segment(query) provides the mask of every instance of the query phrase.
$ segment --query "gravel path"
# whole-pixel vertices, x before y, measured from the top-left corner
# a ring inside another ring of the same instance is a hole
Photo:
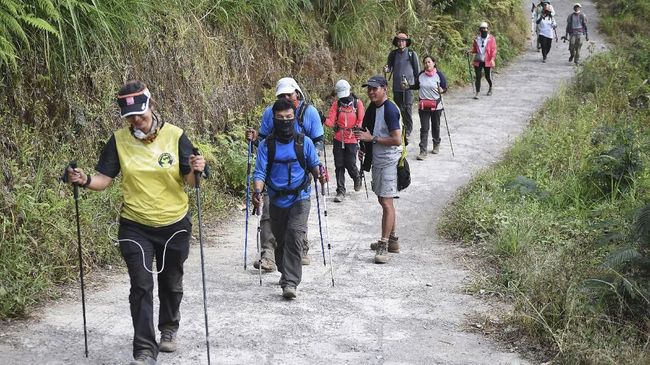
[[[451,91],[446,97],[447,113],[456,156],[452,158],[444,126],[441,153],[421,161],[414,160],[418,150],[417,141],[408,147],[413,181],[397,202],[397,223],[403,253],[392,254],[388,265],[375,265],[369,243],[378,239],[381,211],[374,195],[367,199],[364,192],[352,193],[344,203],[333,203],[331,195],[327,200],[336,286],[331,287],[329,267],[322,266],[315,200],[312,204],[309,233],[312,244],[312,265],[305,267],[297,299],[289,302],[281,299],[277,273],[263,274],[263,286],[259,286],[256,270],[243,271],[242,260],[244,215],[238,212],[225,222],[215,223],[206,229],[206,258],[211,356],[213,364],[263,363],[268,364],[346,363],[355,364],[475,364],[528,363],[522,355],[493,342],[489,337],[468,330],[468,316],[478,313],[490,315],[491,304],[465,293],[463,289],[472,273],[457,259],[464,249],[437,236],[435,227],[442,209],[462,185],[466,184],[474,173],[498,160],[502,153],[523,130],[532,114],[563,84],[573,77],[575,69],[568,61],[567,44],[554,43],[547,64],[541,64],[541,54],[530,50],[494,77],[494,96],[472,100],[471,87]],[[3,323],[0,333],[0,363],[83,364],[124,364],[130,362],[132,329],[128,305],[128,277],[124,271],[97,274],[102,284],[87,288],[87,305],[90,358],[84,358],[80,299],[68,298],[45,305],[33,319]],[[206,364],[199,250],[195,245],[186,264],[185,292],[178,353],[159,355],[161,364]],[[583,1],[583,11],[590,19],[591,39],[599,49],[603,41],[596,31],[596,9],[590,1]],[[573,2],[554,1],[561,34]],[[254,261],[254,221],[250,230],[249,262]],[[583,56],[590,54],[584,45]],[[420,132],[415,128],[412,138]]]

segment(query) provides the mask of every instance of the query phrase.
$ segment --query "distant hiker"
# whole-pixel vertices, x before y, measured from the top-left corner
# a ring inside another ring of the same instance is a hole
[[[366,87],[370,103],[363,119],[362,129],[355,132],[356,137],[363,142],[361,146],[362,168],[366,171],[372,170],[372,189],[378,197],[378,201],[382,208],[381,231],[381,237],[377,243],[371,244],[371,249],[376,250],[374,262],[379,264],[388,262],[388,252],[399,253],[400,247],[396,233],[396,213],[393,201],[397,194],[397,164],[402,152],[402,134],[400,126],[400,115],[399,108],[387,98],[387,81],[383,76],[372,76],[362,87]]]
[[[345,171],[347,171],[354,183],[354,191],[360,191],[362,182],[361,176],[356,164],[358,149],[358,141],[352,130],[362,127],[361,126],[365,112],[363,102],[356,97],[351,91],[350,84],[345,80],[339,80],[335,86],[335,90],[337,98],[332,104],[325,122],[326,126],[334,129],[335,133],[333,140],[333,151],[337,186],[335,202],[340,202],[344,200],[346,192],[345,181]]]
[[[276,98],[289,100],[296,110],[295,115],[294,127],[297,133],[302,133],[309,137],[319,151],[323,149],[323,140],[324,132],[319,113],[314,106],[306,102],[304,95],[294,78],[286,77],[279,80],[276,85]],[[264,271],[271,272],[276,270],[274,250],[276,246],[276,240],[273,236],[268,207],[268,195],[264,192],[263,197],[264,201],[261,219],[261,230],[260,235],[262,255],[261,266]],[[247,129],[245,138],[257,144],[272,133],[274,126],[272,106],[269,106],[263,111],[259,133],[253,129]],[[305,235],[302,264],[306,265],[310,264],[309,243]],[[259,268],[261,262],[255,261],[254,267]]]
[[[573,7],[574,12],[567,17],[567,24],[565,37],[569,39],[569,47],[570,55],[569,62],[573,61],[577,66],[580,58],[580,50],[582,46],[582,37],[584,36],[586,41],[589,41],[587,26],[587,19],[585,15],[581,13],[581,3],[576,3]]]
[[[547,56],[551,48],[553,39],[554,37],[557,42],[557,36],[555,33],[555,28],[558,27],[551,10],[547,7],[551,5],[547,5],[537,20],[539,32],[538,40],[542,50],[542,62],[546,62]]]
[[[118,174],[122,172],[121,187],[124,199],[121,212],[118,235],[121,253],[127,266],[131,285],[129,299],[134,332],[132,365],[155,364],[159,352],[174,352],[177,347],[175,340],[180,320],[179,308],[183,295],[183,265],[188,255],[192,225],[188,212],[188,197],[184,189],[184,183],[195,186],[195,172],[202,172],[206,166],[204,158],[193,154],[193,146],[183,130],[160,119],[154,114],[150,104],[151,94],[143,82],[131,81],[120,88],[117,98],[121,117],[129,121],[129,126],[114,132],[103,149],[96,167],[97,174],[90,176],[81,169],[68,169],[69,180],[85,188],[97,191],[105,190]],[[158,316],[158,328],[161,332],[160,345],[156,341],[154,326],[152,264],[155,256],[156,262],[160,308]]]
[[[412,91],[402,88],[402,82],[404,78],[409,84],[413,84],[419,73],[419,60],[416,52],[409,48],[412,42],[406,33],[400,32],[393,38],[392,44],[397,48],[389,52],[387,63],[384,67],[384,73],[389,73],[394,74],[392,84],[394,101],[399,106],[403,120],[407,139],[410,135],[413,127],[412,116],[412,108],[413,96]]]
[[[325,179],[320,173],[320,163],[314,144],[309,137],[296,131],[295,124],[294,104],[289,99],[281,98],[272,105],[273,121],[273,132],[259,144],[255,169],[253,176],[253,205],[259,209],[263,202],[262,193],[266,187],[270,204],[268,208],[271,220],[271,228],[277,244],[274,251],[275,261],[281,274],[280,283],[283,297],[289,299],[296,298],[296,288],[300,284],[302,275],[301,259],[303,251],[303,244],[306,239],[307,225],[310,209],[310,198],[311,186],[308,174],[311,173],[315,179],[320,179],[323,184]]]
[[[551,17],[555,17],[555,12],[553,7],[551,4],[550,0],[542,0],[539,4],[535,5],[533,2],[531,10],[533,19],[536,25],[536,31],[537,45],[537,51],[539,52],[542,48],[541,44],[539,40],[539,36],[540,32],[538,20],[543,14],[545,10],[550,11]]]
[[[432,154],[439,154],[439,146],[441,141],[440,134],[440,118],[442,111],[441,94],[447,91],[447,82],[443,72],[436,68],[436,60],[430,56],[425,56],[423,60],[424,70],[418,76],[414,85],[403,85],[412,90],[420,90],[419,94],[418,111],[421,124],[420,133],[420,152],[416,159],[423,160],[427,157],[428,139],[429,128],[431,130],[433,145]]]
[[[497,46],[495,38],[489,32],[487,22],[482,22],[479,27],[479,33],[475,39],[474,39],[471,51],[474,55],[474,59],[473,64],[475,72],[475,89],[476,91],[474,99],[478,99],[480,91],[482,72],[484,69],[485,73],[485,79],[487,80],[489,87],[487,94],[489,97],[492,93],[491,69],[495,67],[495,61],[497,53]]]

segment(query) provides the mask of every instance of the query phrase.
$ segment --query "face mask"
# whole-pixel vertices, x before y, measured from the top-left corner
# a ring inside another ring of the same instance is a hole
[[[486,38],[488,34],[488,31],[481,31],[481,36],[482,38]]]
[[[282,142],[286,143],[292,139],[294,135],[295,131],[294,126],[294,120],[286,120],[278,119],[274,118],[273,122],[274,126],[274,133],[277,138]]]
[[[152,114],[152,125],[149,133],[145,133],[137,128],[130,127],[132,135],[137,139],[141,141],[146,144],[153,142],[157,135],[159,128],[158,118]]]

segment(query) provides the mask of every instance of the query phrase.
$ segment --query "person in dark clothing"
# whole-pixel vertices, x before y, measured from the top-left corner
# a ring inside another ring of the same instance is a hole
[[[396,48],[389,53],[387,63],[384,67],[384,73],[390,73],[394,74],[392,83],[393,91],[393,100],[399,107],[402,117],[405,129],[406,137],[410,136],[413,127],[412,114],[412,109],[413,95],[411,90],[403,88],[402,84],[404,80],[410,84],[414,84],[417,77],[420,72],[418,56],[416,52],[409,48],[412,42],[406,33],[398,32],[394,38],[392,43]]]
[[[192,227],[188,211],[188,197],[184,189],[184,184],[195,186],[195,173],[204,171],[205,161],[203,156],[194,156],[192,144],[182,129],[161,120],[155,115],[150,107],[151,94],[143,82],[133,81],[124,85],[118,92],[118,102],[121,117],[129,121],[129,126],[114,132],[102,152],[96,167],[97,174],[91,176],[79,168],[68,168],[68,181],[90,190],[101,191],[107,188],[118,174],[122,172],[121,187],[124,199],[121,213],[118,237],[121,252],[127,266],[131,284],[129,299],[134,331],[132,365],[155,365],[159,351],[168,352],[176,351],[177,346],[175,340],[180,320],[180,305],[183,294],[183,265],[189,253],[189,242]],[[158,328],[161,332],[160,345],[157,341],[153,323],[153,273],[157,273],[159,303]],[[152,267],[155,255],[157,272]]]
[[[259,144],[253,182],[253,205],[259,210],[263,203],[262,193],[266,187],[268,192],[269,210],[272,231],[277,245],[274,251],[276,265],[281,274],[280,283],[283,298],[292,299],[296,297],[296,290],[301,281],[302,273],[301,259],[303,242],[307,233],[307,224],[309,215],[311,186],[308,174],[310,173],[324,185],[324,180],[320,172],[320,162],[314,145],[310,138],[296,131],[294,125],[295,118],[293,105],[287,99],[281,98],[272,105],[273,117],[273,132]]]

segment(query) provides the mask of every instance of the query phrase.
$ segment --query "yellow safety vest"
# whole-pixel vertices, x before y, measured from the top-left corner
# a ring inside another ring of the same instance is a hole
[[[136,139],[131,133],[128,127],[115,131],[115,138],[122,176],[123,205],[121,215],[125,218],[147,226],[158,227],[169,225],[181,220],[188,212],[188,197],[184,189],[184,181],[180,171],[178,144],[183,130],[175,126],[165,123],[152,143],[145,144]]]

